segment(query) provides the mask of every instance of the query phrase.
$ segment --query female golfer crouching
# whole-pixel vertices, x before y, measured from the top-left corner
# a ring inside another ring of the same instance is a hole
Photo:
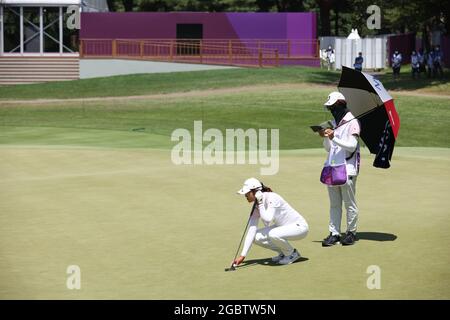
[[[254,178],[249,178],[244,183],[243,188],[237,192],[246,196],[248,202],[258,201],[251,215],[249,225],[241,255],[234,262],[235,266],[243,262],[253,242],[258,245],[277,252],[278,256],[273,257],[272,261],[277,262],[284,265],[292,263],[300,258],[299,252],[291,246],[288,240],[298,240],[304,238],[308,232],[308,225],[304,218],[284,200],[281,196],[274,192],[268,187],[264,186],[261,182]],[[259,218],[261,218],[265,226],[264,228],[257,229]]]

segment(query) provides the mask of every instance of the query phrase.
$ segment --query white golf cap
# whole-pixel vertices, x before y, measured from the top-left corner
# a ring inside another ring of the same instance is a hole
[[[344,100],[345,102],[345,98],[343,94],[339,92],[333,92],[328,96],[328,100],[324,103],[324,106],[331,106],[335,104],[338,100]]]
[[[244,195],[250,191],[256,189],[261,189],[262,187],[262,185],[260,181],[255,178],[250,178],[244,181],[243,187],[236,193]]]

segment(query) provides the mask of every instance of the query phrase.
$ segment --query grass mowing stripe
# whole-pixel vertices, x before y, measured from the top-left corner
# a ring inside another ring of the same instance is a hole
[[[201,90],[227,88],[239,88],[243,86],[254,85],[296,84],[301,83],[337,85],[340,75],[340,71],[329,71],[325,69],[304,67],[282,67],[266,69],[250,68],[167,73],[127,75],[99,78],[26,85],[8,86],[0,86],[0,99],[60,99],[98,97],[113,97],[171,93]],[[442,79],[432,79],[424,78],[416,80],[411,79],[408,66],[404,66],[399,80],[393,80],[390,68],[376,75],[388,90],[414,90],[419,89],[425,92],[432,92],[438,94],[448,94],[450,87],[448,71]]]
[[[294,83],[305,82],[328,84],[337,83],[339,72],[329,72],[317,68],[299,67],[281,68],[257,69],[253,68],[245,69],[214,70],[152,74],[143,74],[119,76],[39,84],[0,87],[0,99],[32,99],[55,98],[110,97],[178,92],[197,90],[240,87],[245,85],[264,84]]]
[[[321,122],[332,117],[322,107],[323,101],[329,93],[327,89],[318,88],[310,91],[278,89],[266,92],[225,94],[211,97],[205,96],[165,101],[160,99],[121,101],[100,101],[80,103],[39,105],[24,105],[7,108],[0,108],[0,143],[17,144],[30,144],[93,145],[113,147],[116,143],[121,146],[143,148],[141,147],[171,148],[175,143],[170,140],[171,133],[179,127],[193,131],[193,120],[203,120],[203,130],[210,128],[218,128],[224,133],[226,128],[276,128],[280,129],[280,148],[284,150],[320,147],[320,139],[309,130],[309,125]],[[441,134],[441,130],[449,125],[449,100],[439,98],[398,96],[395,101],[401,120],[401,128],[396,146],[419,146],[450,147],[450,142],[447,136]],[[109,139],[106,134],[97,138],[99,130],[110,130],[115,132]],[[29,130],[18,130],[13,127],[25,127]],[[131,131],[137,128],[145,128],[138,131]],[[82,134],[78,139],[75,133]],[[53,129],[55,136],[50,133]],[[61,132],[66,130],[66,135]]]

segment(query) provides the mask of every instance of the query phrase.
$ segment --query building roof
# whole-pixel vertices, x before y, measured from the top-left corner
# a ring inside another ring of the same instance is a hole
[[[60,5],[62,6],[67,5],[80,5],[81,1],[82,0],[0,0],[1,5],[2,4],[11,5],[23,5],[34,6],[53,5],[53,6]]]
[[[109,11],[108,9],[107,0],[0,0],[0,4],[8,5],[21,6],[61,6],[78,5],[82,7],[82,12],[105,12]]]
[[[82,6],[82,11],[85,12],[108,12],[109,10],[108,5],[106,0],[81,0]]]

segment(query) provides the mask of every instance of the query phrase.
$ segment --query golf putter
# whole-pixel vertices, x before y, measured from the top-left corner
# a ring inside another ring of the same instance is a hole
[[[232,263],[230,267],[229,268],[225,268],[225,272],[231,271],[235,271],[236,269],[236,265],[235,267],[234,262],[236,259],[238,254],[247,229],[250,221],[251,216],[256,206],[257,201],[255,200],[251,210],[250,215],[247,222],[245,229],[240,241],[239,245]]]

